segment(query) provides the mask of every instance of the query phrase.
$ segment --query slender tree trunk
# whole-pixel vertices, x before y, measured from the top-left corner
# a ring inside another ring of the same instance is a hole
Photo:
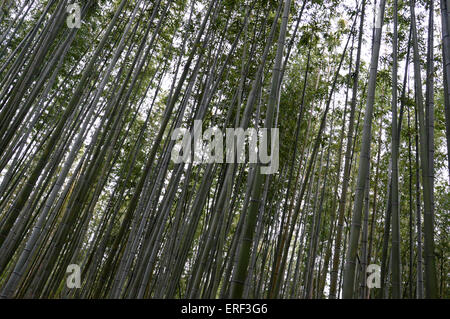
[[[381,33],[385,7],[385,0],[380,0],[377,12],[377,19],[375,24],[374,43],[372,53],[368,87],[367,99],[362,141],[355,198],[348,249],[344,273],[343,292],[343,298],[353,298],[356,261],[356,256],[360,232],[363,198],[366,180],[368,175],[369,153],[371,138],[371,131],[377,72],[381,38]]]
[[[437,282],[434,249],[434,220],[432,203],[433,193],[432,185],[429,184],[432,177],[430,173],[428,135],[426,130],[427,126],[424,114],[424,105],[423,101],[419,52],[417,35],[415,11],[415,0],[410,0],[411,19],[413,42],[414,66],[415,93],[418,110],[419,132],[420,159],[422,175],[423,192],[424,202],[424,243],[425,265],[425,281],[426,287],[425,292],[427,298],[437,298]]]

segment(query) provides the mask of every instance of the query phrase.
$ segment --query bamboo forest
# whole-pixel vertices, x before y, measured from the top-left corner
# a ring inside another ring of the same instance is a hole
[[[8,299],[450,299],[450,0],[0,0],[0,298]]]

